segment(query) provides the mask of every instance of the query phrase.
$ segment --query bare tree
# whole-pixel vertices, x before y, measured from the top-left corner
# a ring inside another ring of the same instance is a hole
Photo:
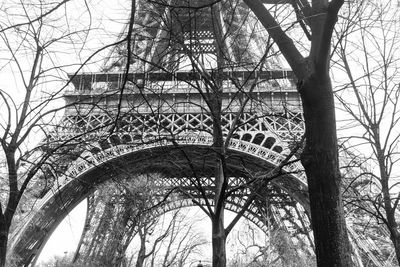
[[[318,266],[352,266],[351,259],[348,252],[350,247],[345,224],[342,200],[340,191],[341,179],[339,171],[336,126],[334,98],[329,71],[330,67],[331,41],[335,25],[338,19],[338,14],[344,2],[343,0],[314,0],[278,1],[243,0],[251,8],[277,45],[298,79],[297,89],[301,96],[304,114],[306,144],[302,154],[302,163],[307,174],[311,213],[315,241]],[[282,21],[278,21],[270,14],[275,5],[284,4],[293,8],[296,16],[289,17]],[[303,35],[296,34],[292,38],[288,32],[293,24],[298,24],[303,31]],[[306,51],[302,52],[296,44],[304,41],[308,40]],[[272,6],[263,3],[273,4]]]
[[[279,191],[277,185],[271,189],[268,182],[289,173],[284,168],[298,159],[291,160],[301,143],[292,150],[283,148],[279,134],[268,137],[258,132],[268,132],[268,121],[280,120],[291,125],[291,119],[301,128],[300,116],[291,114],[291,108],[298,109],[297,93],[289,91],[292,85],[285,70],[269,71],[279,66],[275,59],[278,53],[272,47],[272,39],[266,36],[257,40],[253,38],[260,29],[252,26],[257,24],[251,12],[237,1],[206,1],[181,1],[173,7],[168,1],[139,1],[140,9],[136,10],[136,1],[132,1],[132,15],[122,45],[117,48],[117,59],[103,69],[123,71],[123,82],[119,79],[121,73],[105,73],[101,75],[74,75],[73,82],[78,93],[84,94],[102,84],[111,97],[110,103],[99,104],[96,110],[88,109],[87,117],[79,116],[74,117],[76,132],[84,132],[91,127],[90,119],[94,118],[96,126],[103,117],[95,112],[103,112],[109,108],[115,113],[107,119],[114,122],[105,139],[98,141],[97,152],[91,151],[93,156],[99,151],[127,143],[131,146],[149,146],[162,142],[168,146],[155,149],[156,155],[143,153],[137,172],[161,170],[189,181],[189,186],[180,183],[173,189],[183,198],[190,199],[208,215],[212,223],[213,265],[226,266],[226,238],[236,223],[260,197],[267,197],[269,189]],[[241,141],[249,146],[251,141],[268,156],[278,161],[271,167],[229,151],[230,142]],[[224,222],[224,212],[230,202],[236,202],[237,215],[226,228]],[[209,143],[195,150],[184,144],[185,140],[189,140],[194,136]],[[110,172],[120,170],[119,165],[110,162],[106,164]],[[137,163],[134,158],[124,157],[126,165]],[[143,16],[135,24],[132,18],[137,15]],[[275,97],[269,96],[269,87],[274,89]],[[286,102],[286,96],[293,97],[293,103]],[[257,41],[267,45],[259,50]],[[74,94],[67,99],[79,98],[80,94]],[[302,187],[297,184],[297,193],[301,194]],[[239,130],[253,133],[238,135]],[[291,128],[284,135],[289,139]],[[193,121],[183,119],[193,116]],[[204,118],[198,128],[199,118]],[[178,92],[168,94],[172,89]],[[204,33],[202,27],[208,27]],[[93,99],[97,100],[95,93]]]
[[[89,203],[88,208],[88,215],[86,222],[87,227],[84,232],[73,260],[74,263],[83,263],[101,266],[126,266],[127,260],[125,253],[126,249],[131,242],[133,237],[138,234],[143,242],[142,263],[145,257],[146,240],[148,233],[152,231],[158,220],[148,212],[153,205],[155,196],[153,175],[140,175],[129,179],[121,179],[107,182],[97,187],[95,192],[88,199]],[[90,239],[84,240],[90,234]]]
[[[158,265],[168,266],[172,264],[179,264],[183,266],[189,256],[197,251],[197,248],[205,243],[204,239],[197,233],[192,232],[192,227],[195,221],[183,215],[179,209],[174,211],[171,218],[167,217],[160,221],[161,213],[169,207],[162,202],[165,189],[156,182],[161,179],[160,174],[153,174],[147,173],[140,175],[132,175],[125,179],[114,180],[98,186],[95,192],[88,200],[93,203],[89,206],[91,210],[86,223],[90,227],[84,231],[84,235],[87,239],[81,241],[73,260],[74,264],[90,264],[98,266],[128,266],[135,258],[135,266]],[[136,244],[137,253],[130,255],[127,250],[131,243]],[[166,226],[160,230],[160,224]]]
[[[353,183],[363,190],[364,194],[358,195],[359,201],[368,203],[370,208],[364,208],[370,215],[374,215],[379,223],[384,223],[388,231],[396,253],[397,261],[400,262],[400,233],[398,227],[398,206],[400,199],[398,192],[398,175],[396,171],[400,159],[398,150],[400,134],[398,130],[400,118],[399,100],[400,92],[399,82],[400,78],[398,67],[400,58],[398,54],[400,37],[398,29],[400,25],[398,5],[390,1],[371,1],[362,2],[354,8],[340,33],[343,37],[337,45],[338,60],[335,65],[343,75],[338,76],[338,89],[336,94],[344,110],[347,114],[347,118],[344,122],[344,130],[342,134],[355,160],[359,165]],[[356,129],[350,133],[349,128]],[[362,207],[362,203],[357,204]]]
[[[279,85],[279,78],[286,79],[282,71],[274,75],[266,72],[279,66],[276,60],[278,53],[272,47],[272,39],[264,36],[263,42],[267,47],[254,51],[248,48],[258,46],[255,39],[259,28],[248,25],[256,22],[251,12],[238,1],[208,1],[204,3],[197,1],[180,1],[176,3],[165,1],[153,1],[146,3],[141,0],[137,16],[141,17],[133,27],[132,36],[132,50],[127,50],[125,45],[115,51],[104,70],[109,71],[126,71],[122,63],[130,62],[130,69],[144,73],[129,76],[126,84],[138,91],[139,96],[129,103],[131,115],[148,120],[149,124],[137,130],[143,132],[150,131],[153,139],[145,139],[146,142],[170,141],[180,153],[179,155],[172,154],[169,160],[171,166],[178,166],[179,172],[190,180],[190,185],[194,190],[189,192],[177,186],[176,190],[202,208],[212,221],[213,266],[226,266],[226,238],[235,224],[260,195],[265,195],[268,182],[284,174],[283,167],[290,164],[295,151],[300,145],[295,146],[294,152],[284,154],[285,159],[272,170],[266,166],[260,167],[260,172],[246,172],[246,159],[240,164],[244,166],[233,175],[228,149],[231,139],[237,138],[237,131],[250,124],[268,117],[280,116],[282,120],[290,120],[290,105],[283,104],[274,111],[274,107],[266,103],[266,99],[256,98],[259,86],[267,88],[269,83]],[[224,224],[224,211],[229,199],[250,187],[253,193],[246,197],[238,212],[238,216],[225,228]],[[183,133],[191,133],[195,135],[212,139],[212,146],[205,151],[190,151],[180,144]],[[183,113],[196,114],[199,118],[209,118],[209,122],[199,122],[198,128],[188,122],[170,122],[173,113],[179,115]],[[232,175],[247,177],[241,185],[231,187]],[[275,139],[271,143],[264,146],[282,153],[282,147],[274,147]],[[147,117],[140,111],[140,107],[146,107]],[[254,73],[265,72],[264,76],[259,77]],[[181,88],[186,88],[188,96],[184,95]],[[204,185],[204,178],[213,185]],[[253,117],[246,119],[246,113],[251,113]],[[225,14],[225,20],[221,19],[221,14]],[[265,114],[257,115],[264,109]],[[176,94],[167,92],[178,90]],[[198,165],[204,160],[203,167]],[[265,141],[263,136],[259,142]],[[146,14],[151,14],[150,20]]]
[[[228,165],[228,147],[238,128],[242,126],[243,114],[255,106],[264,104],[255,100],[254,90],[259,83],[266,82],[252,77],[255,72],[265,70],[266,66],[276,54],[271,48],[272,44],[271,38],[266,38],[266,47],[261,54],[257,55],[245,48],[251,42],[248,38],[255,35],[250,32],[247,37],[243,32],[248,30],[244,25],[252,20],[248,9],[243,8],[238,1],[229,1],[198,3],[192,3],[188,1],[182,1],[174,5],[165,1],[155,1],[150,4],[149,10],[160,27],[160,37],[152,58],[143,57],[138,47],[133,56],[137,68],[141,66],[169,75],[181,83],[194,89],[197,95],[194,100],[178,99],[172,104],[167,101],[162,93],[157,97],[158,106],[151,106],[152,116],[158,117],[160,110],[169,109],[176,113],[183,112],[175,108],[181,104],[190,108],[194,111],[210,116],[211,123],[210,127],[201,129],[205,136],[211,136],[213,145],[208,153],[215,163],[207,163],[202,170],[195,166],[199,160],[183,149],[180,149],[187,162],[189,169],[185,170],[192,186],[198,191],[194,194],[187,194],[184,189],[181,193],[193,199],[194,203],[200,206],[209,217],[212,223],[213,266],[226,266],[226,238],[236,223],[258,196],[262,195],[269,181],[282,175],[282,169],[289,161],[293,155],[289,153],[279,166],[264,174],[241,173],[249,179],[242,185],[232,188],[229,181],[231,174]],[[227,204],[227,199],[244,188],[253,188],[253,194],[247,197],[236,217],[226,228],[224,225],[224,211]],[[227,81],[231,82],[231,90],[235,92],[229,103],[224,103],[224,85]],[[148,90],[168,91],[167,83],[156,82]],[[237,68],[243,68],[246,72],[243,81],[234,75],[229,76],[229,72],[234,73]],[[233,114],[234,118],[226,131],[227,126],[223,116],[228,112]],[[210,191],[202,182],[202,176],[206,176],[214,185]],[[176,132],[171,132],[172,142],[179,148]],[[175,73],[179,71],[193,72],[193,75],[180,76]],[[147,103],[156,104],[152,96],[143,94],[147,99]],[[202,19],[211,23],[206,30],[202,29]],[[203,171],[209,168],[207,164],[211,164],[214,171],[212,175]],[[228,22],[222,21],[220,16],[226,11]],[[231,49],[237,53],[236,59],[227,51]],[[171,131],[159,124],[161,131]],[[232,39],[241,44],[232,45]],[[207,32],[205,36],[200,35],[202,30]],[[184,131],[192,130],[190,124]],[[140,47],[140,40],[134,44]],[[238,20],[239,12],[243,21]],[[200,152],[202,158],[205,152]],[[209,198],[212,193],[212,202]],[[157,9],[162,12],[156,13]],[[151,24],[152,30],[155,25]],[[144,87],[143,92],[148,88]]]
[[[191,218],[185,215],[183,210],[177,210],[172,212],[172,216],[164,216],[164,217],[157,227],[164,226],[160,229],[156,229],[152,234],[156,233],[156,235],[152,237],[154,251],[145,266],[184,266],[195,256],[199,256],[202,247],[208,243],[202,235],[194,226],[200,222],[198,220]],[[156,241],[161,240],[161,243]],[[142,248],[142,241],[140,245]],[[164,237],[161,239],[158,237]]]
[[[296,229],[291,232],[285,229],[283,225],[271,224],[273,214],[263,215],[270,225],[269,230],[265,232],[249,221],[245,221],[238,225],[240,228],[237,227],[229,238],[228,243],[232,251],[236,253],[231,257],[229,266],[305,266],[310,266],[315,265],[315,256],[312,251],[312,247],[308,244],[307,240],[302,237],[296,240],[293,233],[296,232],[298,236],[303,229]],[[295,217],[291,219],[297,220]]]
[[[10,231],[31,208],[30,204],[43,194],[41,190],[49,189],[47,184],[54,183],[55,176],[53,172],[62,161],[58,156],[66,157],[73,154],[70,145],[79,143],[79,136],[74,136],[63,142],[55,143],[49,136],[52,129],[60,119],[65,107],[75,105],[74,103],[65,103],[62,99],[62,94],[68,86],[65,73],[68,71],[77,72],[100,51],[88,53],[85,47],[92,29],[91,24],[90,2],[82,3],[73,3],[73,1],[63,1],[48,3],[41,1],[28,1],[20,2],[11,0],[1,2],[0,38],[2,62],[0,68],[2,76],[2,87],[0,91],[0,107],[1,111],[0,124],[1,132],[0,141],[1,145],[0,154],[1,163],[0,222],[0,266],[6,266],[6,257]],[[70,12],[72,7],[79,8],[79,12]],[[80,17],[81,21],[76,20],[75,16]],[[46,142],[39,142],[47,137]],[[60,161],[55,165],[57,157]]]

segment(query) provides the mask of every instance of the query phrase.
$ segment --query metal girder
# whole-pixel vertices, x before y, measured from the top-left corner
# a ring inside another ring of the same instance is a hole
[[[267,4],[290,4],[294,1],[296,0],[261,0],[262,3]]]
[[[219,79],[222,102],[222,130],[225,137],[229,136],[232,126],[236,130],[226,147],[228,176],[232,177],[232,186],[240,184],[247,175],[270,171],[274,167],[279,166],[290,152],[292,146],[303,134],[304,128],[300,98],[297,92],[292,72],[282,69],[277,58],[271,57],[258,68],[266,52],[263,45],[266,37],[265,32],[256,27],[258,22],[243,5],[234,10],[227,7],[218,7],[219,12],[210,13],[205,17],[186,14],[175,14],[169,25],[156,19],[159,15],[165,20],[166,7],[150,6],[154,1],[138,1],[138,24],[134,26],[133,52],[135,57],[130,63],[132,72],[125,76],[122,66],[126,66],[127,60],[123,44],[110,56],[109,65],[104,68],[108,72],[81,74],[71,77],[75,89],[65,93],[65,100],[69,105],[62,120],[43,142],[44,146],[73,139],[75,157],[63,157],[58,159],[63,162],[62,175],[36,206],[37,213],[32,213],[24,224],[16,229],[11,246],[15,254],[21,257],[21,265],[28,265],[39,254],[45,243],[60,221],[75,205],[95,191],[98,186],[110,179],[118,180],[158,171],[168,179],[159,179],[160,185],[178,186],[197,197],[196,191],[184,178],[192,177],[188,162],[189,158],[208,194],[212,200],[214,156],[211,113],[202,96],[211,91],[210,80]],[[261,227],[263,212],[273,215],[276,223],[283,221],[288,231],[305,230],[308,234],[306,213],[308,208],[306,179],[299,162],[282,167],[283,176],[273,182],[276,188],[252,205],[246,215]],[[90,200],[88,221],[98,221],[95,229],[86,228],[85,234],[94,238],[93,246],[83,238],[80,248],[88,258],[102,254],[100,246],[112,241],[107,232],[110,215],[122,218],[126,209],[119,212],[109,208],[100,207],[99,218],[95,216],[95,201]],[[206,70],[201,73],[181,66],[187,63],[189,54]],[[124,229],[119,237],[125,243],[133,233],[131,225],[124,223],[115,227]],[[228,207],[236,212],[243,204],[243,199],[234,194],[228,201]],[[180,202],[171,200],[165,207],[171,209],[190,204],[184,199]],[[238,117],[243,96],[250,96],[248,104],[243,110],[243,114]],[[266,4],[290,4],[290,0],[262,0]],[[218,69],[212,64],[212,60],[226,61],[222,69]],[[113,255],[123,248],[112,243]],[[173,33],[178,37],[169,39],[167,44],[162,39]],[[372,248],[364,242],[360,249],[367,251]],[[239,192],[246,197],[248,189]],[[378,267],[380,259],[372,259]],[[230,24],[223,18],[233,18]],[[178,23],[180,19],[185,19],[184,25]],[[204,1],[199,0],[195,3],[204,5]],[[215,51],[218,47],[224,51]],[[57,158],[53,162],[57,167]]]
[[[167,200],[162,199],[166,192],[173,188],[179,188],[179,191],[187,191],[196,192],[194,185],[183,187],[175,180],[171,183],[169,178],[158,175],[154,175],[161,177],[146,186],[155,191],[151,196],[144,193],[144,199],[147,204],[141,212],[137,203],[124,201],[125,193],[120,192],[115,184],[109,183],[100,187],[90,198],[94,198],[98,201],[91,201],[88,210],[88,228],[84,231],[81,243],[76,252],[79,257],[74,258],[83,262],[99,262],[117,265],[118,261],[124,253],[129,243],[123,240],[131,240],[143,222],[154,222],[154,218],[173,210],[195,205],[190,197],[184,194],[171,195]],[[259,199],[245,212],[244,217],[265,231],[272,228],[282,229],[296,234],[298,239],[301,232],[306,234],[310,231],[308,219],[290,211],[289,206],[296,210],[295,201],[278,187],[271,185],[266,190],[268,197]],[[244,188],[241,193],[228,199],[226,209],[238,213],[248,193]],[[247,180],[240,177],[230,177],[230,185],[235,186]],[[126,228],[126,224],[114,223],[117,221],[131,222],[130,228]],[[147,210],[149,203],[154,203],[157,208]],[[143,193],[143,188],[137,188],[138,192],[132,194]],[[213,201],[214,196],[210,193],[208,201]],[[182,180],[191,180],[187,178],[178,178]],[[129,186],[129,179],[125,182]],[[114,212],[110,213],[110,206]],[[182,184],[191,184],[189,181]],[[200,195],[198,201],[202,201]],[[98,214],[92,217],[91,214]],[[120,218],[130,218],[128,220]],[[104,233],[109,233],[105,237]]]

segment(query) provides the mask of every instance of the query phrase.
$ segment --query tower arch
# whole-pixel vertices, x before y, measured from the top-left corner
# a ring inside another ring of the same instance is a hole
[[[270,57],[262,63],[266,51],[262,51],[260,43],[267,42],[267,35],[259,29],[257,23],[245,6],[236,1],[221,1],[221,7],[216,1],[184,0],[175,1],[180,5],[172,10],[154,1],[138,1],[137,17],[141,24],[135,26],[133,49],[134,60],[128,61],[122,45],[109,57],[102,73],[88,73],[69,76],[75,89],[65,92],[65,99],[69,107],[57,128],[51,133],[46,141],[55,143],[73,140],[77,141],[78,158],[64,163],[66,171],[55,181],[54,185],[39,202],[31,216],[13,233],[12,250],[19,256],[24,265],[29,264],[41,250],[46,240],[59,222],[77,203],[91,194],[97,186],[111,179],[121,179],[123,173],[134,176],[141,173],[158,171],[174,182],[174,186],[194,190],[181,182],[197,179],[212,189],[217,150],[226,149],[227,176],[233,181],[232,188],[243,182],[248,182],[257,175],[266,176],[273,170],[279,169],[279,176],[271,181],[276,191],[280,189],[303,206],[304,212],[308,211],[307,187],[305,177],[298,162],[286,163],[287,156],[291,156],[291,146],[303,136],[302,112],[293,74],[280,66],[278,57]],[[224,147],[216,147],[213,137],[215,121],[217,120],[225,143]],[[226,200],[233,203],[232,209],[244,205],[236,198]],[[259,216],[256,210],[265,206],[250,207],[255,217]],[[211,103],[220,108],[217,112],[210,109]],[[250,194],[254,189],[248,187],[242,195]],[[129,73],[117,66],[130,66]],[[232,3],[239,3],[237,9],[231,7]],[[224,18],[232,18],[229,26]],[[158,16],[159,21],[149,14]],[[296,161],[294,156],[287,160]],[[268,187],[264,192],[267,197]],[[208,59],[210,64],[204,64]]]
[[[133,176],[144,173],[148,170],[161,172],[165,177],[173,177],[177,178],[171,186],[185,188],[189,182],[186,178],[188,173],[202,173],[202,176],[211,177],[213,172],[211,140],[201,136],[197,137],[192,136],[181,140],[179,146],[174,145],[165,141],[143,145],[119,145],[108,148],[96,154],[87,154],[71,166],[64,177],[59,182],[59,186],[48,192],[34,210],[38,211],[29,219],[29,223],[18,229],[12,248],[14,252],[24,259],[24,265],[29,264],[40,252],[49,236],[66,215],[80,202],[93,192],[97,185],[111,179],[119,179],[122,168],[124,173],[128,172]],[[229,175],[233,181],[249,175],[243,166],[255,172],[267,171],[282,162],[283,156],[271,150],[266,149],[260,146],[238,140],[234,140],[229,148]],[[302,204],[307,211],[307,192],[303,177],[299,176],[299,165],[286,166],[287,173],[272,183],[282,189],[291,197]],[[237,211],[242,203],[237,199],[233,198],[227,202],[233,211]],[[261,226],[261,218],[257,211],[252,211],[247,213],[257,225]],[[190,158],[195,170],[189,169],[186,158]],[[165,164],[165,159],[173,158],[174,164]],[[194,190],[193,187],[185,190]],[[212,183],[212,178],[207,179]],[[178,184],[181,179],[182,185]],[[242,179],[244,183],[247,179]]]

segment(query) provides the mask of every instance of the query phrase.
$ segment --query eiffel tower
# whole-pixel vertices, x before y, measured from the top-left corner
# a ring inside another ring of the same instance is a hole
[[[136,228],[123,218],[129,213],[129,206],[119,205],[108,209],[111,198],[105,198],[102,189],[111,187],[109,181],[137,180],[152,176],[151,186],[156,200],[165,199],[150,214],[156,216],[186,206],[214,204],[216,182],[215,180],[213,127],[214,115],[207,99],[211,96],[221,98],[221,130],[226,141],[228,185],[236,191],[226,199],[226,209],[238,213],[256,189],[247,185],[252,177],[279,168],[282,175],[270,181],[242,215],[264,230],[275,228],[283,229],[296,239],[306,240],[312,250],[312,232],[310,227],[306,177],[298,161],[284,164],[294,148],[301,139],[304,131],[300,98],[296,90],[294,77],[291,71],[285,69],[267,34],[246,6],[237,1],[224,1],[220,2],[199,0],[137,1],[134,26],[125,28],[125,33],[132,30],[132,38],[114,49],[107,59],[101,72],[70,75],[74,89],[64,92],[67,105],[63,119],[44,142],[50,144],[70,140],[76,142],[61,156],[54,161],[59,168],[43,175],[54,178],[54,184],[44,189],[34,211],[13,233],[11,248],[25,266],[34,263],[51,234],[64,217],[82,200],[87,199],[88,206],[85,227],[74,259],[97,260],[108,258],[112,262],[123,255]],[[359,267],[370,261],[377,266],[382,266],[389,260],[377,246],[348,227],[354,250],[354,261]],[[111,225],[110,217],[122,223]]]

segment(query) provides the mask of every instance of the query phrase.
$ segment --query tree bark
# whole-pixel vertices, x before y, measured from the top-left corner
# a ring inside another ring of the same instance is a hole
[[[344,216],[340,189],[341,185],[341,180],[339,171],[335,115],[333,94],[329,76],[312,74],[304,80],[298,87],[303,103],[306,133],[306,144],[301,159],[307,175],[313,231],[316,245],[316,254],[318,265],[326,267],[333,266],[352,266],[351,256]]]
[[[223,219],[219,218],[217,218],[212,221],[212,238],[213,260],[213,265],[211,265],[217,267],[222,267],[226,266],[226,236],[224,227],[223,223]]]
[[[385,154],[380,142],[380,138],[379,129],[373,129],[375,142],[376,154],[379,166],[380,173],[380,177],[382,188],[383,200],[383,204],[386,215],[386,221],[390,234],[390,238],[393,244],[395,250],[396,256],[397,261],[400,267],[400,233],[398,229],[398,224],[396,220],[395,208],[392,202],[389,186],[389,177],[387,173],[387,169],[385,159]]]
[[[341,179],[339,171],[334,100],[329,72],[330,49],[333,30],[337,20],[339,11],[345,0],[313,0],[312,5],[307,2],[304,8],[309,10],[313,16],[308,20],[311,32],[311,47],[308,57],[304,58],[294,44],[293,40],[285,33],[272,15],[268,11],[260,0],[243,0],[252,10],[268,32],[279,48],[299,80],[298,89],[302,100],[304,116],[306,144],[302,154],[301,160],[307,175],[312,224],[316,249],[317,265],[322,267],[337,266],[352,266],[349,241],[345,222],[340,189]]]
[[[397,262],[400,267],[400,235],[398,230],[397,229],[397,223],[394,224],[396,225],[392,225],[392,224],[388,222],[390,231],[390,238],[393,244],[395,250]]]
[[[10,190],[8,197],[8,202],[3,214],[3,208],[0,205],[0,267],[6,266],[7,248],[8,244],[9,232],[11,224],[11,221],[15,213],[20,198],[19,193],[18,185],[17,164],[15,160],[15,145],[11,145],[7,148],[3,148],[6,155],[6,159],[8,171],[9,190]]]
[[[136,262],[136,267],[142,267],[144,263],[146,251],[146,246],[145,241],[146,243],[145,237],[144,239],[142,232],[141,234],[139,229],[140,241],[140,248],[138,254],[138,256]]]
[[[6,265],[7,248],[8,242],[9,228],[7,224],[5,222],[4,215],[1,214],[0,217],[0,265],[1,267],[5,267]]]

